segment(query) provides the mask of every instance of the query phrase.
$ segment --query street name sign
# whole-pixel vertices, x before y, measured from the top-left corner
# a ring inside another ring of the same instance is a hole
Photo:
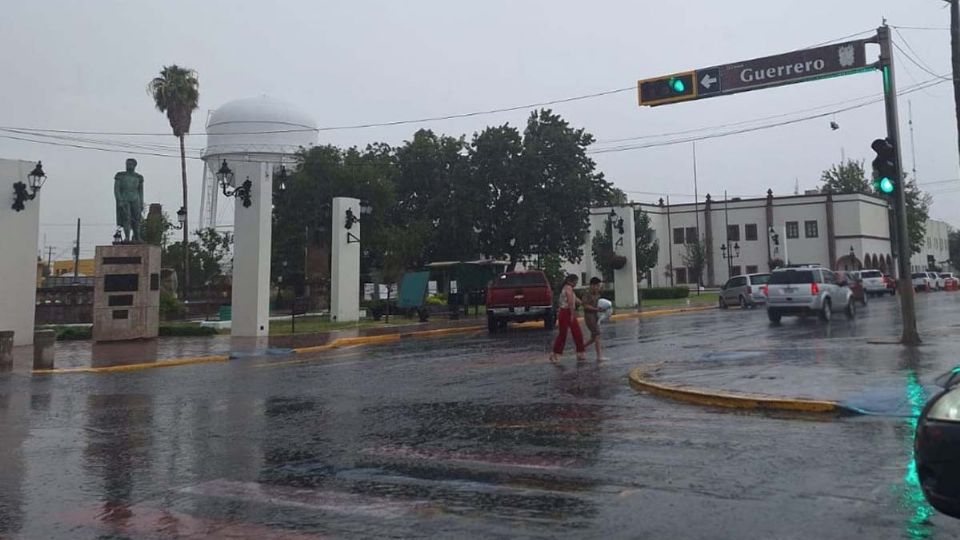
[[[874,69],[873,65],[868,65],[866,61],[865,44],[871,40],[857,40],[830,45],[690,71],[638,81],[638,96],[640,106],[654,106],[683,101],[706,98],[849,74]]]

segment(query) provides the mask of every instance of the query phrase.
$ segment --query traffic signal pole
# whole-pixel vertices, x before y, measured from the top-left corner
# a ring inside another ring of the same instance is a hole
[[[897,239],[898,287],[901,304],[902,326],[901,343],[905,345],[915,345],[920,343],[916,319],[914,290],[912,284],[910,263],[911,251],[907,222],[906,202],[903,177],[901,146],[893,54],[890,30],[888,26],[884,25],[877,29],[877,37],[880,48],[880,66],[883,76],[886,116],[887,137],[894,147],[897,166],[897,186],[893,197]]]

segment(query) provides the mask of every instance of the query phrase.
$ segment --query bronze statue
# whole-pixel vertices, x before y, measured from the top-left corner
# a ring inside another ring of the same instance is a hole
[[[144,177],[134,171],[138,161],[129,157],[126,161],[126,170],[119,172],[115,175],[114,191],[116,200],[116,206],[117,226],[124,231],[124,242],[142,243],[141,232],[141,220],[143,209],[143,187]]]

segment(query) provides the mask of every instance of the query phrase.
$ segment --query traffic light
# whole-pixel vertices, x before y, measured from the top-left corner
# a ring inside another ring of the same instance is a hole
[[[697,90],[695,82],[695,72],[691,71],[657,78],[642,80],[638,82],[639,104],[643,106],[653,106],[691,99],[695,99],[697,95]]]
[[[873,172],[873,184],[876,191],[882,195],[891,195],[896,191],[900,178],[899,167],[897,163],[895,148],[889,139],[877,139],[871,144],[871,148],[876,152],[877,156],[872,162]]]

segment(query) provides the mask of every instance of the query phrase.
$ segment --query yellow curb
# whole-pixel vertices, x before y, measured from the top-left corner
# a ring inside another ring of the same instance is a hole
[[[816,413],[830,413],[855,412],[835,402],[794,398],[782,398],[720,391],[662,384],[653,382],[644,376],[642,368],[634,368],[628,376],[632,387],[657,395],[689,403],[739,409],[781,410],[786,411]]]
[[[697,306],[669,309],[659,309],[647,311],[620,313],[612,315],[610,320],[623,320],[668,315],[689,312],[705,311],[709,310],[716,309],[712,304],[707,306]]]
[[[98,367],[84,367],[64,368],[48,370],[32,370],[32,374],[55,374],[78,373],[104,373],[123,372],[190,365],[220,362],[227,362],[230,356],[224,355],[212,355],[214,356],[192,357],[181,358],[166,360],[160,360],[156,362],[148,363]]]

